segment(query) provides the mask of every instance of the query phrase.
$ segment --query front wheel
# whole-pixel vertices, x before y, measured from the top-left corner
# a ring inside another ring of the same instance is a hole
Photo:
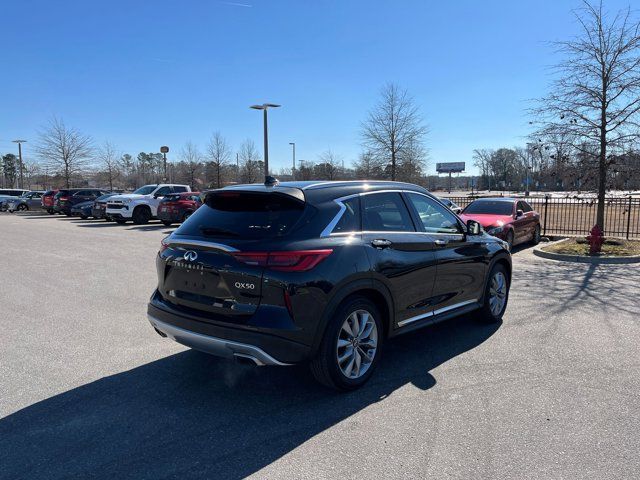
[[[18,211],[27,211],[29,209],[27,205],[23,204],[19,204],[17,208]]]
[[[480,310],[481,318],[485,323],[495,323],[501,321],[503,315],[506,309],[510,285],[507,271],[504,265],[496,263],[490,272],[486,287],[484,297],[484,303]]]
[[[507,234],[505,241],[506,241],[508,245],[509,251],[512,251],[513,247],[514,239],[514,234],[513,230],[510,230]]]
[[[133,221],[135,225],[140,225],[148,223],[151,218],[151,213],[149,209],[145,207],[137,207],[133,213]]]
[[[374,304],[365,297],[355,296],[343,302],[329,322],[317,355],[311,362],[311,370],[315,378],[324,385],[334,389],[344,391],[357,389],[365,383],[371,376],[379,360],[383,330],[380,313]]]
[[[80,218],[84,220],[88,219],[89,218],[85,215],[80,215]]]

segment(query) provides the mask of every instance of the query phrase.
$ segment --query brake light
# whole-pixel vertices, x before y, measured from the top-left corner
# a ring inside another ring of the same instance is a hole
[[[248,265],[261,266],[280,271],[307,271],[312,269],[333,252],[330,248],[322,250],[281,251],[275,252],[241,252],[232,254],[236,259]]]
[[[169,246],[167,242],[166,243],[166,238],[163,238],[161,241],[161,243],[159,253],[161,253],[166,250]]]
[[[64,196],[66,197],[59,197],[59,200],[62,201],[67,201],[69,197]]]

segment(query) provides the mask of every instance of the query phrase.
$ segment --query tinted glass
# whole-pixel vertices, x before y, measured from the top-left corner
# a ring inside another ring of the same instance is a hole
[[[290,232],[302,215],[306,204],[286,195],[275,193],[265,193],[220,191],[215,193],[209,193],[206,198],[206,203],[195,212],[175,233],[181,235],[244,239],[249,238],[270,238],[283,236]]]
[[[360,210],[360,204],[359,197],[354,197],[343,202],[345,210],[340,219],[334,228],[332,233],[345,232],[354,232],[361,231]]]
[[[522,201],[518,202],[518,209],[524,210],[523,211],[524,213],[529,212],[530,212],[533,210],[531,206],[526,202],[525,201]]]
[[[172,195],[168,195],[164,196],[163,200],[161,201],[166,202],[172,202],[179,201],[181,198],[181,196],[177,194],[170,194]]]
[[[513,215],[513,202],[494,200],[475,200],[464,209],[463,213],[468,214],[482,214],[505,215]]]
[[[133,194],[148,195],[152,193],[155,189],[157,185],[148,185],[139,188],[133,192]]]
[[[363,213],[363,230],[368,231],[415,231],[410,215],[399,193],[377,193],[375,194],[363,195],[361,198]]]
[[[426,232],[431,233],[443,233],[450,234],[461,233],[460,227],[456,218],[446,207],[425,196],[409,192],[408,196],[416,210]]]
[[[173,187],[172,188],[173,192],[181,193],[182,192],[186,192],[188,191],[186,187],[182,186],[175,186]]]
[[[162,196],[172,193],[171,191],[171,187],[166,186],[158,189],[153,195]]]

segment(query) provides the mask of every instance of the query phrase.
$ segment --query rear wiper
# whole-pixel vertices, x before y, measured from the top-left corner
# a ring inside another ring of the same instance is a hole
[[[236,237],[240,235],[236,232],[222,228],[212,227],[201,227],[200,230],[204,236],[217,236],[219,235]]]

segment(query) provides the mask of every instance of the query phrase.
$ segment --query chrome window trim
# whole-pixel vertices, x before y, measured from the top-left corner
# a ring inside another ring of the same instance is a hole
[[[466,300],[468,301],[461,302],[438,309],[406,319],[398,322],[398,328],[403,326],[417,321],[426,318],[439,315],[439,314],[469,305],[477,302],[477,300]]]
[[[445,205],[436,198],[425,193],[412,190],[400,189],[386,189],[382,190],[377,190],[366,192],[362,192],[341,197],[333,200],[340,208],[340,210],[323,230],[320,235],[321,239],[332,236],[360,234],[367,233],[384,233],[388,234],[395,233],[411,234],[448,235],[448,236],[455,235],[464,236],[464,233],[421,232],[413,231],[362,231],[340,232],[333,233],[333,229],[337,224],[346,210],[346,206],[342,203],[347,200],[355,197],[381,193],[414,193],[426,197],[439,203],[457,219],[462,228],[464,225],[457,215],[449,210]]]

